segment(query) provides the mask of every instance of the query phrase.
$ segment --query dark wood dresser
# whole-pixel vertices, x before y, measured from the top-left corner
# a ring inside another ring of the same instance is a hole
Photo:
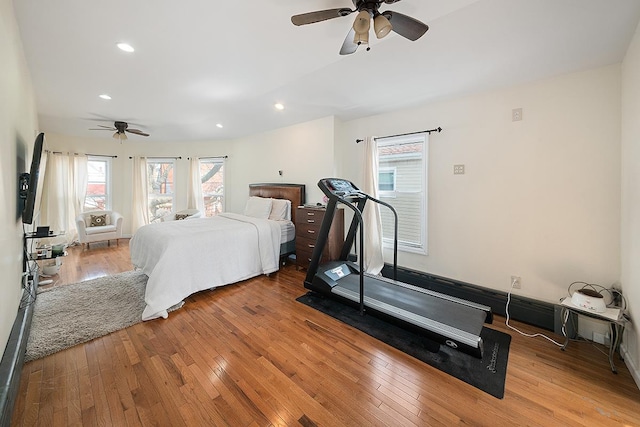
[[[321,207],[298,207],[296,214],[296,263],[299,268],[307,268],[309,264],[318,234],[326,211]],[[344,241],[344,209],[337,209],[335,215],[321,260],[321,262],[336,260],[339,258]]]

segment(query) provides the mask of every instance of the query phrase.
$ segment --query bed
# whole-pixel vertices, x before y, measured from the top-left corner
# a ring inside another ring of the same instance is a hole
[[[296,207],[305,202],[305,186],[297,184],[251,184],[249,188],[249,198],[243,214],[226,213],[210,218],[197,218],[186,220],[165,222],[143,226],[135,233],[130,242],[131,261],[135,268],[142,271],[149,277],[145,293],[145,308],[142,315],[142,321],[161,317],[166,318],[169,310],[193,293],[234,283],[263,274],[273,273],[279,269],[281,258],[293,252],[295,233],[294,227]]]

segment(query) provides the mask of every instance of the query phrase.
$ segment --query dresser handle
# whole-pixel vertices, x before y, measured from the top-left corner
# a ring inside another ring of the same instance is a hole
[[[313,234],[315,233],[315,230],[308,230],[308,233]]]
[[[313,244],[308,244],[308,247],[311,248],[315,248],[315,245]]]
[[[307,212],[307,215],[310,216],[315,216],[315,213],[313,212]]]
[[[309,223],[315,223],[315,220],[312,220],[310,219],[306,221]]]

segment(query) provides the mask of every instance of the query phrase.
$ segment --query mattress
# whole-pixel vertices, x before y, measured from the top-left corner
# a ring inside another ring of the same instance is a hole
[[[281,235],[280,256],[288,255],[295,252],[295,227],[293,221],[277,221],[280,223],[281,231]]]
[[[295,240],[295,227],[292,221],[277,221],[281,227],[281,243],[289,242]]]

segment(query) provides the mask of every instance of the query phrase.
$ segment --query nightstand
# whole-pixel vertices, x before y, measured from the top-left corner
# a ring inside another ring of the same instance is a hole
[[[311,256],[315,246],[316,239],[321,227],[326,210],[322,207],[298,207],[296,214],[296,263],[298,268],[307,268],[310,262]],[[338,259],[344,242],[344,209],[337,209],[322,256],[321,263]]]

